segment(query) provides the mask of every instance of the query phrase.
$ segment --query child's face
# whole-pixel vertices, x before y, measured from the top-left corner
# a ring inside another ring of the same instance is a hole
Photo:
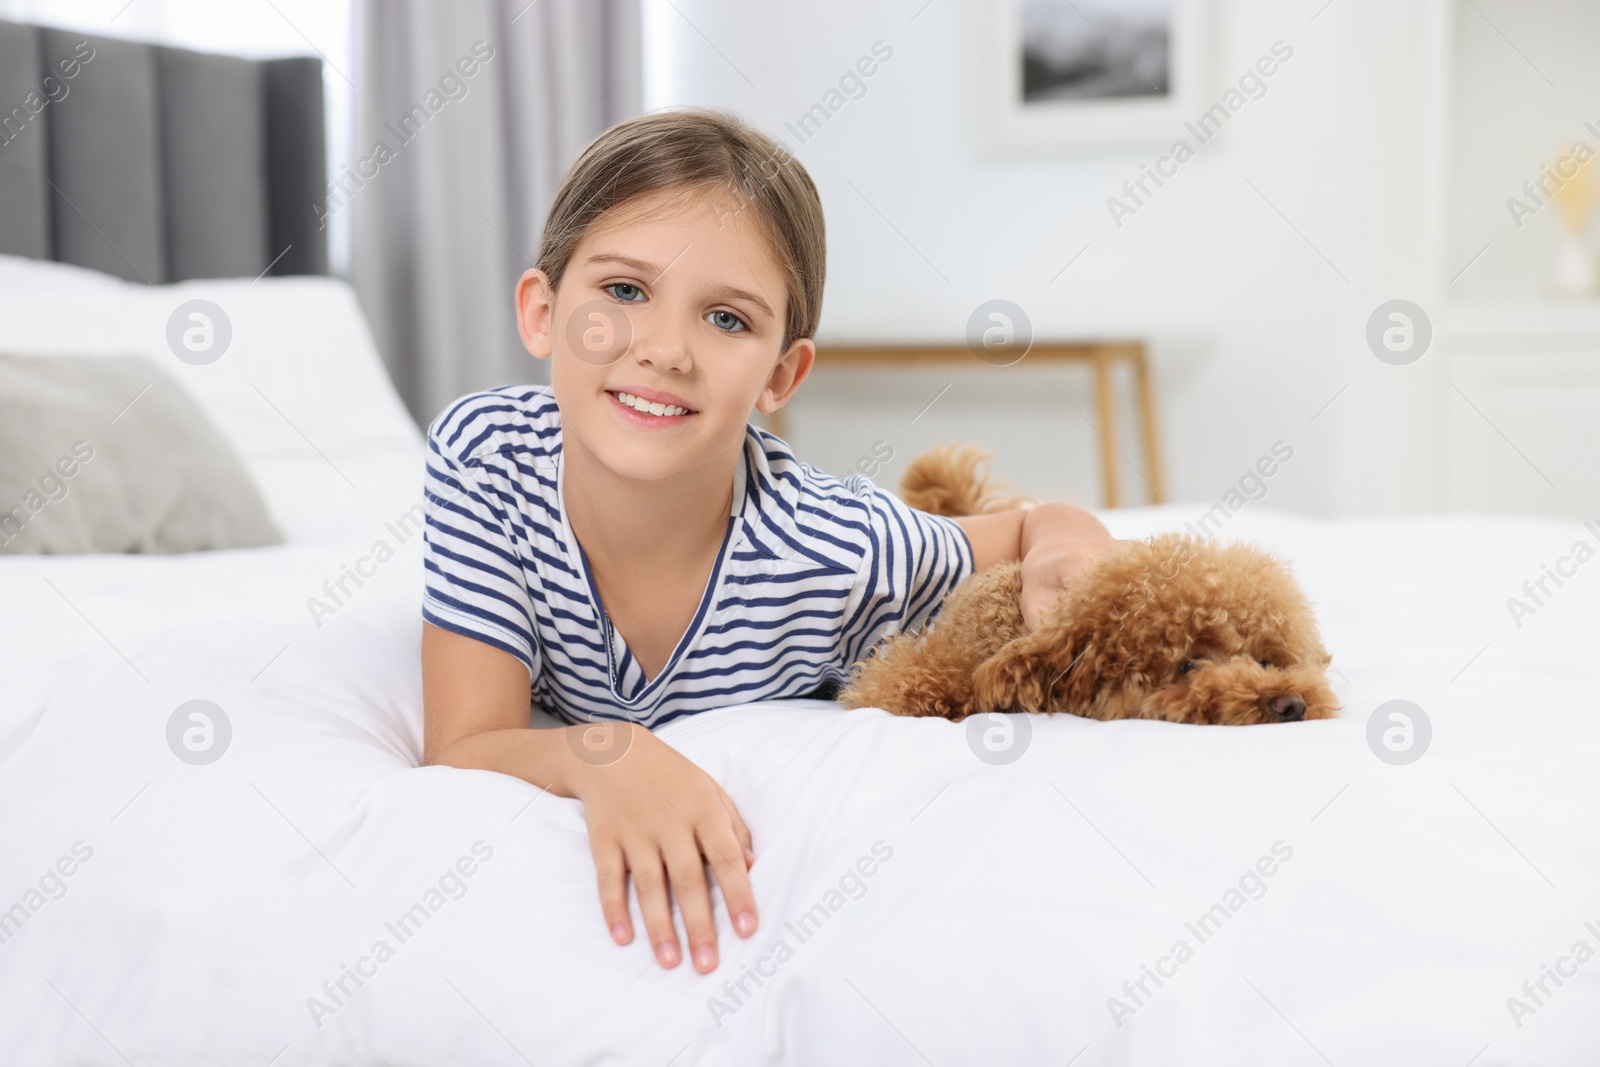
[[[787,291],[783,272],[747,212],[725,194],[668,192],[639,199],[611,212],[590,228],[578,245],[554,294],[543,271],[528,270],[517,289],[523,341],[535,357],[552,359],[552,385],[566,433],[575,435],[610,469],[627,477],[654,480],[712,462],[735,470],[752,408],[769,413],[786,401],[808,373],[815,349],[807,338],[782,349]],[[664,416],[631,409],[618,394],[669,405]]]

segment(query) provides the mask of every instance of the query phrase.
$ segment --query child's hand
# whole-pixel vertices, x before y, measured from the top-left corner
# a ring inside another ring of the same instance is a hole
[[[1038,627],[1060,599],[1090,567],[1095,560],[1121,542],[1116,538],[1107,537],[1080,541],[1061,546],[1041,544],[1021,560],[1021,576],[1020,607],[1026,628],[1031,631]]]
[[[623,757],[607,766],[585,766],[573,780],[573,794],[583,801],[605,920],[615,942],[627,945],[634,937],[626,893],[627,876],[632,875],[648,937],[661,966],[674,968],[681,958],[668,889],[678,898],[695,971],[705,974],[715,968],[718,958],[706,864],[714,871],[736,932],[748,938],[758,926],[748,870],[754,859],[749,832],[730,798],[709,775],[642,726],[624,725],[615,728],[632,731]]]

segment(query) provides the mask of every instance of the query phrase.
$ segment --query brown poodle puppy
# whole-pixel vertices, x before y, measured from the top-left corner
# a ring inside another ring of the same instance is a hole
[[[1121,542],[1103,554],[1036,631],[1026,631],[1020,609],[1020,563],[1005,563],[971,576],[948,596],[934,620],[918,634],[895,633],[852,669],[852,679],[837,698],[848,707],[881,707],[895,714],[959,719],[990,711],[1068,712],[1096,719],[1141,718],[1190,723],[1235,725],[1331,718],[1340,708],[1324,674],[1331,660],[1321,643],[1311,608],[1285,565],[1261,549],[1245,544],[1218,545],[1181,534]],[[902,480],[902,496],[914,508],[955,516],[1016,505],[1022,499],[987,487],[986,455],[969,446],[937,448],[913,460]]]

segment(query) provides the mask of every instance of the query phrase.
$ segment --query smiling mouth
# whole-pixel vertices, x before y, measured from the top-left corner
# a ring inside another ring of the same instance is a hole
[[[620,403],[634,411],[647,416],[662,417],[672,417],[694,414],[693,410],[680,406],[647,401],[630,393],[619,391],[608,391],[608,394]]]

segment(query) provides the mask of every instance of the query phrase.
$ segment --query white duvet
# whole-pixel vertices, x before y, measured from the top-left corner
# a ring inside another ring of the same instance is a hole
[[[657,967],[642,939],[619,949],[603,930],[580,805],[497,773],[420,768],[420,540],[393,536],[390,505],[336,541],[182,558],[0,559],[0,996],[0,1063],[23,1064],[883,1064],[1392,1064],[1464,1067],[1594,1063],[1600,1024],[1600,718],[1600,563],[1586,562],[1517,626],[1506,601],[1593,532],[1573,523],[1470,516],[1330,523],[1252,509],[1233,517],[1221,535],[1259,540],[1291,557],[1318,610],[1345,711],[1339,721],[1239,729],[1033,717],[1027,750],[1009,765],[978,759],[965,726],[799,700],[729,708],[671,724],[661,734],[724,784],[754,831],[760,930],[741,942],[718,907],[723,961],[711,976]],[[1368,717],[1393,698],[1420,706],[1432,731],[1421,759],[1394,766],[1369,746]],[[396,552],[319,621],[306,604],[385,537]],[[1106,512],[1119,537],[1182,527],[1190,508]],[[231,733],[219,760],[191,764],[221,745],[220,722],[171,718],[195,699],[221,708]]]
[[[1600,1024],[1600,561],[1600,527],[1480,516],[1328,523],[1247,507],[1220,534],[1259,541],[1289,556],[1317,607],[1345,711],[1340,721],[1230,729],[1033,717],[957,725],[799,700],[730,708],[674,723],[661,733],[725,785],[754,832],[760,930],[741,942],[720,910],[722,962],[711,976],[659,969],[642,940],[619,949],[603,930],[580,805],[493,773],[420,768],[420,537],[402,521],[421,486],[422,444],[394,394],[348,287],[330,279],[261,279],[137,287],[77,269],[0,258],[0,351],[153,354],[188,388],[237,448],[291,542],[276,548],[172,558],[0,558],[0,1065],[588,1064],[1283,1065],[1494,1067],[1595,1063]],[[170,359],[167,327],[192,299],[210,300],[232,321],[232,348],[209,367]],[[1118,537],[1182,528],[1192,508],[1106,512]],[[1415,704],[1410,721],[1369,720],[1393,699]],[[992,762],[1009,728],[1013,762]]]

